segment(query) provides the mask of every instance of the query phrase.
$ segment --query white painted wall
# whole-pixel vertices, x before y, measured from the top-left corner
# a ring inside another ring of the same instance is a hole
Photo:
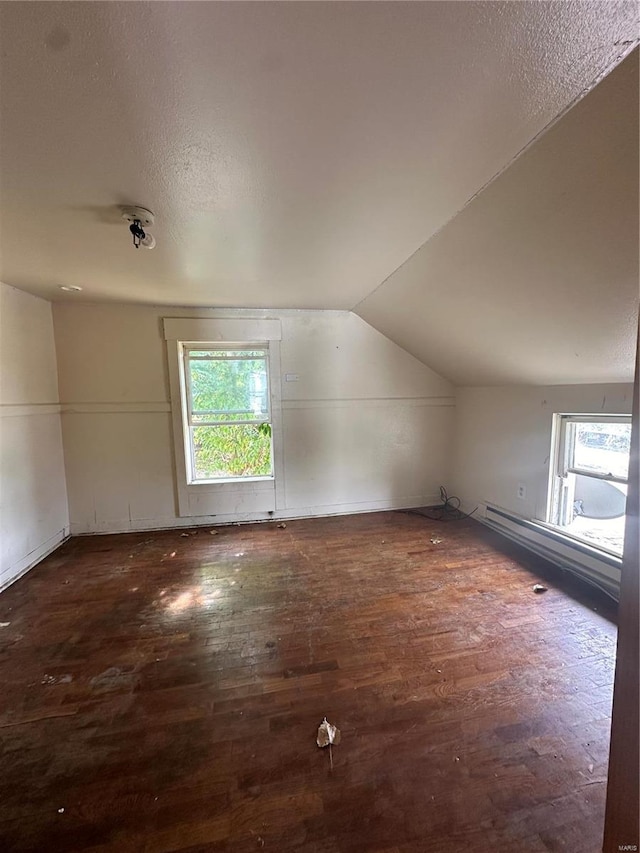
[[[635,52],[519,157],[354,309],[361,317],[412,354],[461,387],[628,382],[633,379],[638,312],[639,242],[638,104],[639,52]]]
[[[69,522],[65,478],[51,303],[0,283],[0,589],[11,582],[59,544],[68,533]]]
[[[631,412],[633,384],[606,385],[470,387],[457,389],[456,422],[452,482],[455,492],[462,497],[467,509],[479,504],[491,503],[529,519],[545,519],[550,458],[552,417],[554,413],[596,413],[627,414]],[[518,499],[516,492],[519,482],[526,486],[526,500]]]
[[[53,308],[60,377],[64,442],[72,533],[148,529],[207,521],[177,517],[177,509],[166,350],[161,321],[163,317],[275,317],[282,322],[281,361],[285,508],[276,514],[283,517],[347,512],[425,504],[437,498],[439,484],[448,480],[455,399],[451,385],[354,315],[343,311],[243,311],[56,303]],[[285,373],[298,374],[298,382],[284,382]],[[221,514],[214,521],[228,521],[233,517]]]

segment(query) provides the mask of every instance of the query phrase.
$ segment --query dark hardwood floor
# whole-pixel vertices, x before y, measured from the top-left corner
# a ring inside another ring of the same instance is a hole
[[[601,849],[616,631],[612,606],[579,592],[569,595],[551,575],[547,594],[534,594],[538,568],[473,521],[438,523],[407,513],[380,513],[275,524],[225,527],[186,536],[177,531],[73,539],[0,596],[0,667],[0,851],[264,851],[311,853],[486,853],[490,851],[596,853]],[[315,746],[316,729],[325,715],[342,730],[342,744],[333,748],[333,772],[327,751]]]

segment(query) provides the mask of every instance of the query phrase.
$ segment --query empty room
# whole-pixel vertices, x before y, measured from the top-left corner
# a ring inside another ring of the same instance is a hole
[[[0,851],[146,853],[614,853],[638,850],[638,590],[639,22],[634,2],[100,2],[0,2]]]

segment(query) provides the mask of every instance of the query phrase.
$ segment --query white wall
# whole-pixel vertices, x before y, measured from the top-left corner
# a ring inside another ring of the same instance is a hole
[[[529,523],[533,520],[545,521],[551,456],[552,422],[554,413],[589,413],[630,414],[633,386],[629,384],[529,387],[478,387],[458,389],[452,484],[455,492],[462,497],[464,510],[471,511],[477,506],[476,518],[489,524],[510,538],[563,568],[580,575],[617,596],[620,582],[620,561],[574,545],[541,526]],[[490,511],[485,515],[487,504],[507,511],[507,516]],[[518,484],[525,486],[525,499],[517,497]]]
[[[162,317],[278,317],[282,321],[281,374],[299,374],[298,382],[282,382],[285,508],[277,516],[339,513],[424,504],[437,499],[439,483],[448,481],[454,402],[452,386],[351,313],[335,311],[227,311],[55,303],[54,320],[59,365],[65,453],[72,533],[133,530],[202,522],[207,519],[178,518],[177,511],[166,350],[161,321]],[[228,521],[232,517],[221,514],[215,521]]]
[[[0,283],[0,588],[12,581],[60,543],[68,533],[69,522],[65,479],[51,303]]]
[[[443,373],[459,387],[477,386],[629,382],[633,377],[638,310],[639,251],[638,146],[638,50],[551,127],[353,310],[428,366]]]
[[[452,483],[456,493],[462,497],[466,507],[491,503],[525,518],[545,520],[550,458],[552,417],[554,413],[596,413],[627,414],[631,412],[633,384],[607,385],[471,387],[457,389],[456,423]],[[516,494],[518,483],[526,486],[526,499],[520,500]]]

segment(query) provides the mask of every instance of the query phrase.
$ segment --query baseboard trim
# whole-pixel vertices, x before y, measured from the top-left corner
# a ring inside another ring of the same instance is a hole
[[[568,539],[564,542],[561,537],[544,527],[496,506],[485,504],[483,513],[474,517],[480,522],[529,551],[541,557],[559,569],[567,571],[618,600],[621,574],[621,561],[606,554],[598,555],[594,549]]]
[[[145,532],[183,528],[208,527],[242,523],[269,522],[319,517],[325,517],[425,507],[439,503],[440,499],[438,495],[422,495],[393,500],[384,500],[276,510],[272,516],[265,512],[227,515],[181,517],[167,517],[154,519],[114,520],[94,523],[88,526],[79,522],[71,522],[71,536],[104,535],[135,532]]]
[[[8,568],[0,572],[0,593],[22,577],[44,559],[56,550],[66,541],[71,537],[70,528],[65,527],[50,537],[43,543],[22,558],[16,563]]]

